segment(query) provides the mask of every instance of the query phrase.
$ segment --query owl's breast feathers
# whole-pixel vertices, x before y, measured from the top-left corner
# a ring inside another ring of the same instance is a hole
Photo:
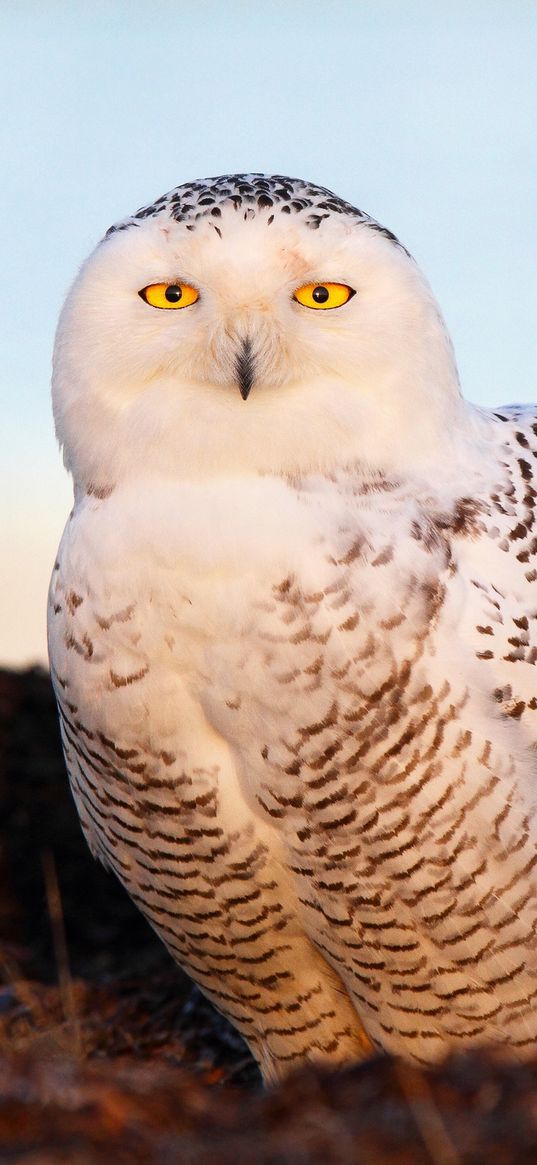
[[[537,1038],[535,743],[537,738],[535,465],[537,423],[514,410],[489,422],[498,451],[496,472],[473,493],[378,478],[368,483],[350,470],[305,481],[176,486],[155,483],[141,495],[125,487],[82,499],[65,534],[50,591],[51,660],[72,787],[91,846],[119,875],[169,947],[264,1058],[267,1076],[311,1053],[343,1058],[367,1046],[358,1015],[373,1042],[422,1060],[434,1058],[450,1043],[491,1039],[526,1050]]]

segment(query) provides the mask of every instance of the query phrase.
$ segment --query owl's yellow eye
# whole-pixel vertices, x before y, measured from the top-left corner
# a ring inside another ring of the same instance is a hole
[[[188,307],[199,299],[199,291],[190,285],[183,283],[157,283],[146,287],[139,292],[140,297],[151,306],[161,309],[175,309]]]
[[[338,283],[328,282],[326,283],[311,283],[298,288],[294,293],[293,298],[299,303],[309,308],[320,309],[333,309],[344,305],[356,292],[347,285]]]

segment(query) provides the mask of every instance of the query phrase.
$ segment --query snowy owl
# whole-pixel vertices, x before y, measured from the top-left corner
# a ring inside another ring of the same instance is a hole
[[[50,657],[72,790],[90,848],[120,879],[178,962],[241,1031],[269,1081],[310,1058],[341,1062],[380,1048],[426,1063],[467,1042],[500,1042],[526,1055],[537,1037],[537,668],[536,412],[520,407],[484,411],[463,402],[450,340],[429,286],[405,248],[389,230],[322,187],[290,178],[250,173],[184,184],[111,228],[83,267],[66,301],[57,335],[53,388],[56,428],[74,484],[75,504],[61,543],[50,589]]]

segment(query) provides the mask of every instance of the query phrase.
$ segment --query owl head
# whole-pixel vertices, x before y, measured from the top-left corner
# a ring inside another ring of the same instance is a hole
[[[414,261],[391,232],[326,189],[299,180],[258,174],[227,176],[182,185],[111,228],[83,266],[67,298],[58,327],[54,360],[53,395],[57,431],[67,464],[80,488],[149,472],[195,479],[216,474],[317,472],[352,462],[372,472],[399,472],[410,464],[434,463],[452,432],[465,423],[452,348],[432,293]]]

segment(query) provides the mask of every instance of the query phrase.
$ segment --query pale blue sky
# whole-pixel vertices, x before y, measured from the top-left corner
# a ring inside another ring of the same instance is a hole
[[[8,553],[0,595],[0,663],[44,659],[44,605],[49,571],[71,497],[53,436],[48,389],[51,346],[58,310],[77,267],[111,222],[185,180],[224,172],[262,170],[309,178],[330,187],[395,230],[423,267],[436,293],[454,339],[465,395],[481,404],[536,399],[537,234],[536,230],[537,0],[175,0],[0,0],[0,78],[5,110],[0,123],[4,164],[2,385],[5,444],[3,467]]]

